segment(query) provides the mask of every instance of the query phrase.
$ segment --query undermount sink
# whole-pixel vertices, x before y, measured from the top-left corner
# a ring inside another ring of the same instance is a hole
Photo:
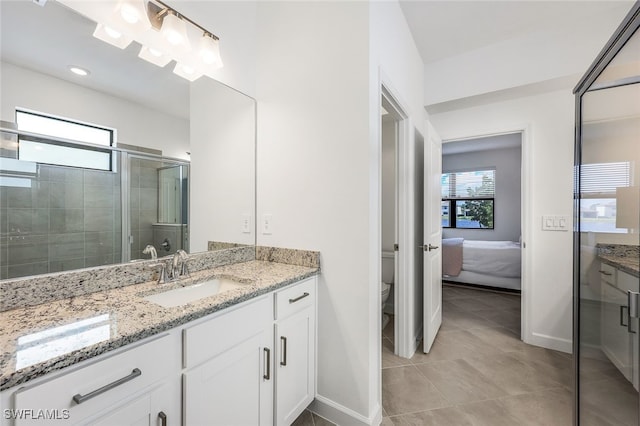
[[[234,289],[248,285],[224,278],[216,278],[204,282],[174,289],[144,297],[144,299],[150,301],[166,308],[179,306]]]

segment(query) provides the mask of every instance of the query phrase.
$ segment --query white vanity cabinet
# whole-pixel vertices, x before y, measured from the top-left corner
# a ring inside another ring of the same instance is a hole
[[[24,385],[1,392],[2,408],[16,411],[56,410],[54,419],[47,420],[32,417],[12,420],[3,412],[0,426],[55,425],[146,426],[195,426],[206,425],[245,426],[290,425],[315,397],[316,310],[316,277],[311,277],[276,291],[259,296],[155,336],[36,379]]]
[[[277,425],[290,425],[314,399],[315,393],[315,313],[316,289],[314,280],[309,280],[298,285],[276,293],[275,351],[276,389],[275,420]]]
[[[153,426],[175,424],[180,420],[179,383],[175,368],[179,366],[179,347],[175,346],[176,339],[168,332],[121,351],[102,357],[41,378],[16,389],[3,392],[3,407],[14,411],[12,416],[3,411],[3,424],[19,426],[34,425],[73,425],[96,424],[104,426],[145,425]]]
[[[617,367],[627,380],[633,383],[635,388],[638,389],[639,377],[639,372],[637,367],[639,358],[638,318],[629,318],[628,309],[627,290],[638,292],[638,279],[603,262],[600,267],[602,296],[601,315],[601,346],[603,351],[612,363]]]
[[[273,421],[273,374],[272,370],[273,314],[273,295],[269,294],[231,311],[218,316],[208,317],[198,323],[183,330],[184,351],[183,362],[186,370],[183,374],[183,391],[184,425],[270,425]]]

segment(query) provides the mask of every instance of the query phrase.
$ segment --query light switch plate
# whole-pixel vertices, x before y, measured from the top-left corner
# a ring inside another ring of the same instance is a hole
[[[251,233],[251,216],[248,214],[243,214],[242,217],[242,223],[241,227],[242,233]]]
[[[571,221],[569,216],[557,215],[542,215],[542,230],[547,231],[570,231]]]
[[[272,214],[265,214],[264,216],[263,214],[262,229],[262,233],[265,235],[271,235],[272,233]]]

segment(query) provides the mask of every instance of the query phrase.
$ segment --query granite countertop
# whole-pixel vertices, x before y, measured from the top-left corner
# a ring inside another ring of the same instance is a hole
[[[0,390],[4,390],[51,372],[181,325],[196,319],[319,273],[319,268],[256,260],[213,268],[191,274],[191,278],[184,279],[176,283],[158,284],[154,281],[48,302],[40,305],[26,307],[0,312],[0,349]],[[189,304],[170,308],[165,308],[143,299],[144,296],[203,281],[216,277],[222,277],[248,284]]]
[[[636,277],[640,277],[640,263],[638,257],[633,257],[619,256],[612,254],[599,254],[598,257],[604,262],[622,271],[632,275]]]

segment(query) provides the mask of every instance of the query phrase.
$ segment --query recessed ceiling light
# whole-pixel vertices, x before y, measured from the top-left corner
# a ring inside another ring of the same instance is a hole
[[[76,66],[69,66],[69,70],[75,74],[81,76],[86,76],[90,74],[91,73],[87,70]]]

